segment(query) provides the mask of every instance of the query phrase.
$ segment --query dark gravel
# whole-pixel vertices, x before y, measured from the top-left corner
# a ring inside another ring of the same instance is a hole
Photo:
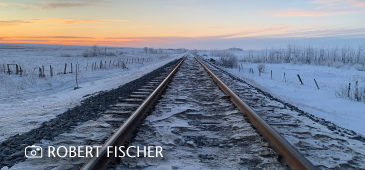
[[[341,134],[341,136],[346,136],[351,139],[357,140],[363,142],[365,142],[365,137],[351,130],[338,126],[335,124],[322,118],[319,118],[309,113],[305,112],[301,110],[297,107],[291,104],[285,102],[279,99],[272,96],[271,94],[264,91],[258,88],[253,86],[240,78],[226,71],[215,65],[207,60],[203,59],[200,55],[199,58],[209,64],[213,67],[224,73],[234,80],[244,83],[248,85],[264,95],[268,97],[272,100],[282,103],[282,104],[287,107],[291,109],[290,110],[300,113],[297,115],[306,117],[312,120],[313,121],[325,126],[330,130],[335,132],[336,133]]]
[[[159,76],[165,72],[165,68],[177,65],[182,59],[177,59],[145,75],[140,78],[112,90],[99,92],[93,95],[85,95],[86,99],[82,100],[80,105],[74,107],[59,115],[55,118],[41,124],[39,128],[33,129],[26,133],[10,137],[0,144],[0,169],[5,166],[11,167],[16,163],[25,160],[24,151],[25,147],[39,142],[43,139],[50,140],[59,135],[70,131],[77,125],[90,120],[95,120],[101,116],[101,113],[110,108],[109,106],[118,102],[119,98],[128,98],[130,94],[145,85],[150,81]]]

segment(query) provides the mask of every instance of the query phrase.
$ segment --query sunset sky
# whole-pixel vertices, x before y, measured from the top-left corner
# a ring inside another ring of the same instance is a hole
[[[128,1],[118,0],[0,0],[0,43],[28,43],[82,45],[91,45],[95,44],[113,46],[155,47],[176,48],[180,47],[204,49],[236,47],[247,49],[257,49],[275,46],[284,46],[289,43],[304,44],[317,46],[338,45],[342,46],[347,45],[365,45],[365,0],[259,0],[255,1],[249,0],[132,0]]]

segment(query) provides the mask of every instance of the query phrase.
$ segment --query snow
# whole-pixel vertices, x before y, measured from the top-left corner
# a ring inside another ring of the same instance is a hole
[[[121,51],[129,53],[127,54],[112,56],[105,56],[85,58],[81,56],[83,49],[76,46],[69,49],[64,49],[63,52],[71,54],[73,57],[59,57],[59,50],[51,48],[41,48],[39,47],[30,49],[0,49],[0,64],[7,63],[20,63],[28,73],[32,70],[31,68],[38,67],[42,65],[48,66],[48,70],[50,64],[54,65],[54,73],[64,70],[64,63],[80,63],[80,71],[78,77],[80,89],[75,90],[73,89],[76,85],[75,80],[75,73],[56,75],[52,77],[48,76],[45,78],[31,77],[30,75],[21,77],[14,74],[11,75],[0,73],[0,90],[1,94],[0,99],[0,142],[5,140],[11,136],[24,133],[31,129],[36,128],[43,122],[54,118],[59,114],[77,105],[81,101],[83,96],[100,91],[109,90],[117,87],[136,79],[184,55],[165,51],[161,54],[149,54],[141,53],[142,49],[124,48],[107,49],[110,51]],[[105,69],[99,69],[92,71],[90,65],[93,62],[107,61],[131,59],[132,58],[153,58],[154,60],[150,62],[127,64],[128,69],[113,67]],[[26,79],[35,79],[36,81],[34,85],[29,84]],[[24,83],[24,87],[18,88],[20,83]],[[86,63],[90,64],[86,72]]]
[[[365,102],[357,102],[342,98],[336,97],[335,92],[338,91],[341,86],[346,85],[351,82],[359,81],[359,87],[363,87],[365,84],[365,72],[355,70],[353,67],[337,68],[323,66],[307,65],[283,64],[265,64],[266,68],[265,69],[266,71],[259,76],[258,69],[258,63],[249,63],[239,62],[239,66],[242,64],[243,69],[239,70],[238,68],[223,68],[227,71],[243,79],[252,85],[259,88],[288,103],[290,103],[296,106],[300,109],[317,117],[323,118],[336,124],[341,127],[349,129],[361,134],[365,136],[365,129],[363,125],[365,124]],[[300,85],[297,75],[299,73],[304,85]],[[313,79],[316,79],[320,89],[317,88]],[[250,67],[254,70],[254,74],[249,74]],[[271,80],[271,69],[273,72],[273,77]],[[286,75],[286,83],[284,79],[284,71]],[[207,58],[213,58],[208,56]]]

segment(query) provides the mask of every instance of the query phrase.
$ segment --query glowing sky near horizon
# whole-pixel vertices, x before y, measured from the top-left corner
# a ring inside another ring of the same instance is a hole
[[[133,0],[129,1],[111,0],[0,0],[0,43],[28,43],[51,44],[86,45],[132,46],[141,47],[145,46],[154,47],[181,47],[202,49],[236,47],[258,49],[267,46],[283,45],[287,43],[312,43],[319,45],[341,44],[352,45],[364,45],[365,39],[365,0],[260,0],[256,1],[246,0]]]

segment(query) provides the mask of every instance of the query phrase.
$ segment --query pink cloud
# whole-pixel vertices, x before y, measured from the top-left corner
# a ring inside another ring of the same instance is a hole
[[[323,16],[327,16],[334,15],[334,13],[332,12],[326,11],[308,10],[290,9],[286,9],[288,10],[279,10],[273,15],[280,17],[297,17],[301,16],[308,17]]]
[[[289,28],[290,27],[277,27],[273,28],[263,28],[255,30],[252,30],[240,32],[224,35],[223,35],[219,37],[226,38],[231,38],[244,37],[244,35],[248,35],[258,33],[262,33],[266,32],[275,31],[281,30]]]
[[[312,17],[327,16],[331,16],[352,13],[361,13],[365,12],[363,8],[361,7],[365,7],[365,1],[363,0],[315,0],[308,3],[312,4],[316,4],[320,5],[316,7],[311,9],[279,9],[265,10],[264,13],[269,15],[273,15],[279,17]]]
[[[353,5],[353,6],[358,7],[365,7],[365,1],[361,0],[349,0],[347,1]]]

